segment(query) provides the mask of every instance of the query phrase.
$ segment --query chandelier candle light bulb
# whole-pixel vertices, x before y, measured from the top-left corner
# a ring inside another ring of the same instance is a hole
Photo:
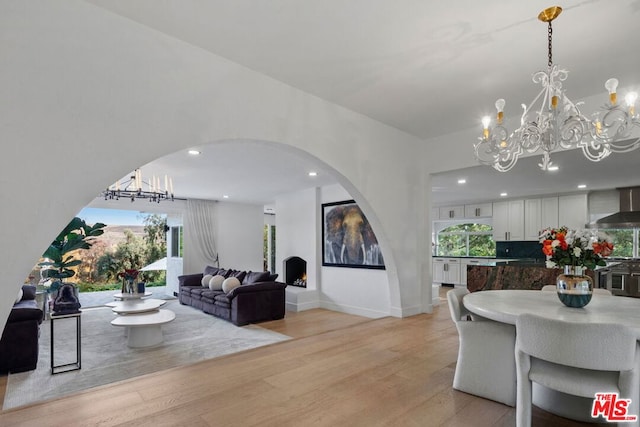
[[[498,99],[495,104],[498,113],[496,125],[492,127],[489,119],[482,118],[483,130],[482,135],[474,145],[475,155],[479,162],[490,166],[503,173],[513,168],[521,154],[542,151],[543,156],[539,167],[546,172],[552,165],[550,157],[554,151],[580,148],[587,159],[591,161],[601,161],[613,153],[624,153],[640,148],[640,119],[635,111],[636,93],[632,92],[626,96],[626,108],[617,105],[617,94],[618,80],[614,78],[608,79],[605,84],[609,97],[609,103],[600,108],[592,121],[580,112],[578,104],[570,100],[565,93],[562,84],[568,77],[568,71],[553,64],[552,57],[552,21],[558,17],[562,11],[561,7],[556,6],[545,9],[538,16],[539,20],[548,24],[548,66],[546,71],[537,71],[531,80],[543,87],[530,105],[522,104],[523,110],[519,128],[510,133],[503,125],[504,109],[505,103],[504,99]]]

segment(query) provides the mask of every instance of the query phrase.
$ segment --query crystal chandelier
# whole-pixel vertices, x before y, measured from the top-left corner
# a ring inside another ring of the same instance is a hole
[[[640,147],[640,135],[633,130],[640,127],[639,115],[634,111],[637,93],[631,92],[626,95],[624,105],[618,104],[616,92],[619,80],[612,78],[606,81],[605,87],[609,92],[609,102],[589,119],[583,115],[577,107],[582,103],[574,103],[566,96],[561,83],[567,79],[568,71],[558,68],[552,61],[552,22],[563,10],[557,6],[543,10],[538,17],[539,21],[548,22],[548,67],[546,71],[538,71],[533,76],[533,82],[541,84],[542,88],[529,106],[522,104],[523,111],[520,122],[520,127],[511,133],[503,126],[505,99],[498,99],[495,104],[497,110],[496,123],[492,125],[491,118],[487,116],[482,119],[483,133],[478,142],[474,145],[476,157],[480,163],[486,164],[503,173],[512,169],[521,155],[542,151],[542,161],[537,165],[543,170],[548,170],[552,165],[550,156],[553,151],[580,148],[586,158],[594,162],[602,160],[612,153],[620,153],[632,151]]]
[[[136,169],[128,179],[121,184],[119,180],[101,193],[105,200],[118,200],[121,198],[128,198],[132,202],[138,199],[147,199],[151,202],[159,202],[163,200],[174,200],[173,183],[172,179],[166,175],[164,177],[164,190],[162,187],[160,177],[156,176],[152,176],[148,181],[143,180],[142,174],[140,169]]]

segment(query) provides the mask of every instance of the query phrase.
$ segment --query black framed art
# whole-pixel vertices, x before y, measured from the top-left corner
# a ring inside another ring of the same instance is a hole
[[[322,232],[323,252],[322,266],[328,266],[358,268],[385,269],[384,261],[375,235],[368,221],[354,200],[345,201],[322,204]]]

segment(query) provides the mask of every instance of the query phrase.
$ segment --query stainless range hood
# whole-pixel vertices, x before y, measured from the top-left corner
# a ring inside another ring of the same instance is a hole
[[[588,225],[589,228],[631,228],[640,227],[640,186],[632,187],[618,188],[620,199],[619,212],[602,218],[593,223]]]

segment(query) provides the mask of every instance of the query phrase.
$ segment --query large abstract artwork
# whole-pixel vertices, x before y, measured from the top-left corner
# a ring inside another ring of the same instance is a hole
[[[384,261],[375,235],[367,219],[354,200],[322,204],[323,232],[323,266],[328,266],[360,268],[384,269]]]

